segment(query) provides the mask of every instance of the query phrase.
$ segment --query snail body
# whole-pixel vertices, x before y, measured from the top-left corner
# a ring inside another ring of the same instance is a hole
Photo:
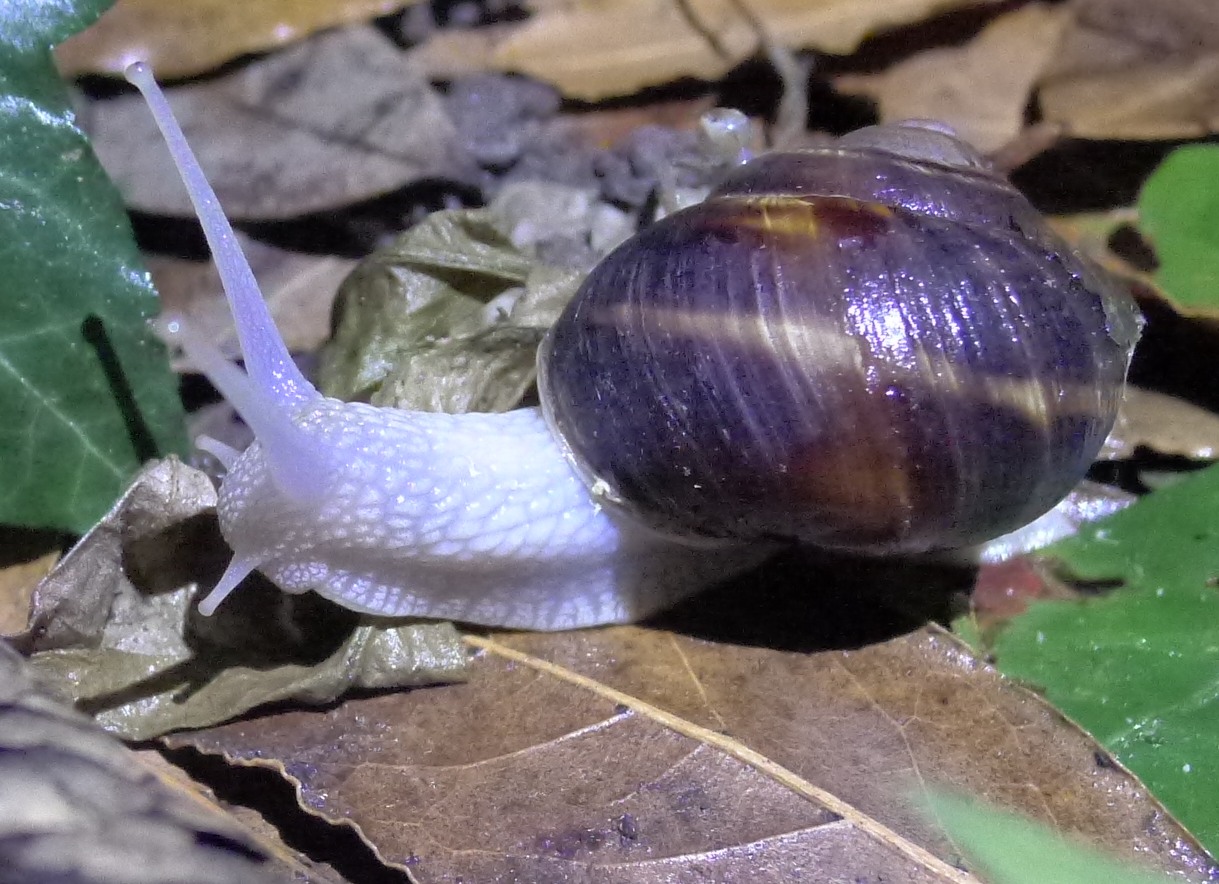
[[[146,67],[136,64],[127,73],[149,100],[201,218],[235,316],[246,372],[178,325],[186,353],[250,424],[257,439],[243,454],[204,440],[226,467],[217,513],[235,558],[199,609],[208,614],[254,569],[290,593],[311,590],[355,610],[548,630],[638,619],[763,558],[780,542],[813,542],[877,553],[958,547],[1009,531],[1051,507],[1082,476],[1112,424],[1139,322],[1130,297],[1059,242],[1028,203],[959,141],[927,126],[863,129],[823,152],[767,155],[734,171],[707,201],[661,220],[621,246],[593,270],[538,354],[541,407],[494,415],[417,413],[321,397],[291,362],[228,225]]]

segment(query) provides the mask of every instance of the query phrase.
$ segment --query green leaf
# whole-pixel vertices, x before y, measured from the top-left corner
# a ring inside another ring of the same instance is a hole
[[[986,875],[986,879],[994,884],[1166,884],[1177,879],[1147,871],[1130,868],[1095,851],[1068,841],[1054,831],[1017,816],[987,808],[973,801],[941,793],[928,796],[932,813],[957,845]]]
[[[1180,148],[1171,153],[1147,180],[1140,194],[1137,205],[1140,227],[1154,245],[1160,266],[1155,275],[1157,284],[1181,306],[1189,308],[1219,309],[1219,189],[1213,185],[1219,178],[1219,147],[1212,145],[1193,145]]]
[[[1068,578],[1122,587],[1081,601],[1044,601],[1035,603],[1000,632],[989,649],[1003,673],[1043,688],[1048,700],[1075,720],[1136,774],[1168,808],[1213,853],[1219,850],[1219,803],[1214,798],[1219,782],[1219,513],[1219,467],[1213,467],[1147,497],[1116,516],[1083,527],[1077,536],[1041,551]]]
[[[433,411],[503,411],[517,406],[535,379],[537,347],[583,279],[585,269],[548,266],[538,253],[538,245],[558,235],[585,245],[590,258],[602,253],[630,231],[612,226],[606,242],[594,231],[604,216],[583,190],[540,182],[518,182],[508,186],[487,208],[436,212],[363,261],[344,282],[339,293],[335,335],[322,350],[318,384],[326,395],[397,407]]]
[[[156,293],[140,260],[121,201],[93,154],[70,106],[68,91],[54,68],[50,47],[92,23],[110,4],[109,0],[27,1],[0,4],[0,244],[0,269],[6,286],[0,317],[0,477],[0,522],[82,532],[108,509],[143,460],[155,454],[185,449],[182,411],[163,348],[145,325],[157,308]]]

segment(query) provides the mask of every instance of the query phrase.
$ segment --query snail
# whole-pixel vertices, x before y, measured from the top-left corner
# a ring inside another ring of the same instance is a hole
[[[186,354],[248,421],[257,439],[243,454],[206,438],[198,443],[226,466],[216,510],[234,559],[198,608],[207,615],[254,569],[289,593],[311,590],[355,611],[554,630],[639,619],[767,556],[781,543],[809,543],[873,554],[909,554],[967,546],[1010,531],[1049,509],[1083,476],[1114,420],[1141,320],[1129,295],[1060,240],[1026,199],[943,126],[922,122],[863,128],[820,150],[764,154],[732,170],[706,200],[644,228],[595,266],[539,350],[539,406],[500,414],[434,414],[325,399],[299,372],[287,352],[216,200],[146,65],[127,69],[151,107],[201,219],[235,318],[245,372],[180,323],[173,323]]]

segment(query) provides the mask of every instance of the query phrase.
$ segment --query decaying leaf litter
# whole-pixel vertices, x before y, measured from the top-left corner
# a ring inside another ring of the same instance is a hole
[[[573,864],[589,876],[589,880],[597,880],[598,856],[608,861],[611,855],[606,850],[612,848],[619,851],[618,863],[631,856],[631,850],[637,851],[632,855],[637,859],[646,848],[646,861],[630,863],[635,876],[625,880],[648,880],[647,874],[658,874],[675,863],[705,861],[708,844],[724,845],[721,852],[712,851],[727,869],[735,862],[746,862],[745,868],[756,870],[758,853],[754,842],[739,845],[736,852],[731,848],[735,841],[724,842],[722,833],[724,829],[738,835],[749,830],[739,819],[715,817],[726,804],[730,811],[739,809],[733,806],[732,798],[739,793],[732,789],[739,781],[730,778],[709,784],[694,777],[675,782],[658,778],[647,781],[654,786],[647,790],[651,806],[644,803],[646,814],[624,809],[620,814],[607,816],[603,821],[598,815],[596,801],[585,807],[585,815],[573,813],[572,795],[583,796],[588,790],[588,783],[581,782],[578,770],[593,768],[615,770],[615,761],[624,751],[638,752],[638,744],[631,740],[594,751],[595,764],[587,761],[587,756],[579,755],[579,763],[551,762],[553,737],[533,736],[520,738],[519,733],[529,734],[527,728],[517,731],[519,738],[526,741],[517,751],[530,750],[523,753],[529,765],[538,764],[534,776],[542,776],[559,769],[566,776],[576,773],[576,782],[559,790],[559,805],[531,808],[529,837],[508,828],[502,833],[502,840],[477,839],[486,832],[479,830],[474,833],[475,841],[468,846],[472,850],[484,850],[489,842],[497,846],[488,861],[493,864],[486,871],[472,867],[454,868],[435,861],[435,854],[425,855],[420,849],[412,847],[409,838],[401,842],[401,848],[386,848],[393,836],[389,835],[379,838],[368,830],[374,828],[370,823],[361,827],[385,857],[410,867],[421,880],[428,880],[428,875],[443,876],[445,873],[472,873],[492,874],[494,869],[503,867],[500,863],[528,862],[536,875],[541,869],[569,869]],[[432,174],[449,175],[463,187],[481,190],[492,197],[501,180],[515,178],[526,180],[537,175],[540,169],[558,173],[559,181],[550,183],[572,188],[574,198],[583,191],[587,205],[596,205],[606,195],[614,197],[613,208],[621,212],[623,206],[637,206],[647,198],[656,169],[647,167],[649,161],[657,165],[657,154],[660,161],[670,160],[672,152],[680,155],[682,145],[691,143],[688,133],[674,135],[669,133],[637,138],[626,147],[614,151],[589,152],[584,146],[588,138],[588,131],[596,131],[596,124],[585,119],[574,125],[554,116],[559,108],[553,91],[546,87],[530,88],[528,94],[511,93],[517,96],[511,104],[514,115],[506,123],[502,119],[496,122],[514,132],[516,137],[483,140],[462,136],[460,122],[454,123],[453,129],[438,127],[439,134],[458,131],[457,140],[448,143],[451,153],[442,148],[434,154],[439,156],[443,167]],[[852,856],[859,856],[859,844],[869,845],[866,851],[874,870],[904,871],[913,877],[916,873],[909,870],[916,867],[919,875],[952,875],[950,870],[936,869],[934,860],[927,860],[921,865],[917,859],[914,867],[886,865],[897,855],[899,862],[909,862],[918,852],[908,853],[904,845],[918,846],[919,850],[929,848],[952,860],[955,855],[921,827],[899,816],[896,821],[886,816],[891,810],[870,805],[871,800],[852,790],[850,784],[823,783],[818,775],[809,776],[804,770],[796,770],[808,782],[832,797],[845,801],[862,815],[846,827],[834,821],[830,805],[820,804],[792,783],[796,782],[775,778],[773,771],[754,758],[752,766],[746,765],[744,773],[756,776],[760,770],[770,776],[770,782],[779,783],[783,797],[775,799],[785,808],[791,808],[793,816],[780,819],[778,815],[769,820],[762,820],[762,830],[769,826],[773,831],[760,840],[769,851],[765,855],[783,859],[775,860],[787,872],[801,867],[812,856],[832,866],[835,849],[844,849],[844,845],[853,845]],[[1060,782],[1054,777],[1045,780],[1045,774],[1029,778],[1041,785],[1035,786],[1028,794],[1008,795],[996,786],[993,770],[988,775],[965,774],[962,769],[941,762],[928,762],[912,749],[902,724],[905,721],[922,721],[918,713],[911,717],[910,711],[884,709],[886,715],[893,718],[900,739],[898,747],[879,755],[891,759],[887,762],[861,764],[858,758],[836,758],[834,765],[863,779],[869,787],[884,779],[866,773],[870,767],[897,770],[911,763],[930,780],[925,767],[930,764],[931,769],[952,782],[957,778],[975,793],[1023,809],[1036,815],[1057,820],[1067,828],[1086,832],[1103,829],[1130,834],[1116,837],[1110,847],[1119,852],[1130,850],[1130,838],[1136,837],[1134,829],[1102,821],[1104,816],[1092,816],[1101,812],[1083,799],[1096,784],[1066,790],[1071,802],[1082,802],[1086,809],[1074,816],[1064,813],[1048,796],[1064,797],[1058,791]],[[555,28],[571,24],[569,17],[574,15],[578,21],[584,21],[580,16],[590,17],[593,23],[587,27],[594,30],[606,23],[596,19],[596,10],[558,10],[539,6],[535,16],[518,29],[520,35],[513,32],[511,23],[488,24],[485,34],[479,28],[459,32],[448,28],[435,28],[430,31],[433,38],[407,51],[406,56],[420,65],[424,74],[454,65],[451,50],[446,58],[446,42],[468,46],[472,40],[484,40],[485,58],[472,59],[468,56],[461,60],[468,66],[475,60],[489,67],[510,64],[515,52],[519,58],[521,46],[547,46],[545,27]],[[867,655],[871,650],[889,647],[884,638],[901,634],[917,624],[918,612],[906,620],[891,613],[877,618],[881,626],[862,638],[858,633],[867,633],[848,614],[836,621],[841,629],[839,635],[851,636],[862,646],[859,650],[845,652],[833,649],[837,644],[851,644],[835,641],[832,636],[826,636],[814,625],[801,620],[800,625],[809,637],[799,648],[778,651],[782,660],[785,654],[794,654],[794,659],[833,667],[851,659],[852,655]],[[640,632],[645,638],[668,641],[677,648],[676,659],[684,662],[652,683],[646,678],[640,683],[628,681],[626,695],[648,701],[655,708],[666,710],[674,701],[655,697],[650,694],[667,686],[676,690],[679,695],[701,696],[707,693],[707,683],[714,680],[710,672],[702,667],[689,667],[689,656],[694,652],[683,644],[683,636],[694,634],[694,637],[700,634],[691,622],[698,623],[697,617],[684,623],[680,617],[667,624],[671,634],[664,632],[665,625],[646,631],[633,629],[622,631],[627,635]],[[242,187],[242,177],[253,171],[244,163],[235,163],[232,196],[238,200],[249,197],[249,206],[252,206],[249,215],[238,205],[233,214],[251,218],[290,218],[314,211],[325,210],[335,203],[327,205],[324,199],[319,205],[299,201],[299,196],[315,197],[306,174],[296,185],[290,185],[277,196],[278,186],[263,188]],[[272,729],[300,726],[304,733],[313,733],[316,727],[318,733],[332,735],[342,751],[324,761],[336,764],[340,779],[347,777],[353,763],[344,753],[355,743],[354,755],[359,759],[360,753],[369,749],[366,738],[349,737],[345,743],[341,735],[363,733],[360,729],[371,719],[365,719],[348,729],[340,721],[344,712],[357,710],[350,703],[336,707],[332,712],[312,713],[312,712],[287,713],[289,719],[281,724],[278,717],[263,717],[254,721],[267,724]],[[527,287],[529,277],[537,269],[534,262],[551,269],[543,272],[543,278],[552,271],[556,276],[570,263],[580,264],[596,256],[592,226],[575,238],[575,243],[526,243],[528,255],[526,272],[518,271],[517,275],[507,280],[511,285]],[[699,718],[686,705],[678,704],[676,718],[669,720],[629,707],[622,713],[617,705],[608,711],[594,713],[593,720],[613,721],[618,724],[615,716],[624,717],[622,722],[638,724],[637,718],[653,725],[655,720],[661,721],[660,733],[675,739],[674,735],[685,735],[685,739],[693,739],[697,751],[718,760],[721,767],[730,763],[727,759],[740,759],[697,736],[691,738],[682,728],[682,721],[700,722]],[[372,703],[409,702],[413,712],[401,726],[408,731],[417,725],[412,724],[420,716],[416,708],[421,704],[430,709],[432,703],[439,707],[427,713],[436,718],[436,733],[421,734],[425,748],[442,744],[449,736],[453,716],[443,714],[446,697],[460,696],[467,689],[458,687],[392,695],[371,700]],[[808,730],[815,729],[817,708],[826,695],[818,690],[792,692],[796,685],[803,684],[803,678],[789,672],[778,690],[769,687],[762,692],[768,702],[759,704],[769,714],[776,709],[785,709],[789,716],[785,726],[792,727],[792,721],[802,721],[797,712],[814,715]],[[981,108],[977,109],[980,127],[1003,132],[1003,123],[995,124],[994,120],[1006,121],[1008,128],[1021,122],[1021,113],[1013,108],[1022,108],[1028,102],[1028,89],[1040,86],[1041,73],[1025,70],[1012,78],[1019,82],[1009,88],[1005,99],[1010,103],[1006,110],[998,111],[993,103],[985,108],[992,116],[983,115]],[[770,641],[767,641],[767,631],[757,623],[757,633],[713,633],[704,642],[694,639],[699,651],[705,651],[717,660],[722,657],[725,664],[736,654],[754,644],[764,648],[777,642],[780,649],[788,639],[776,638],[778,633],[770,633]],[[381,180],[370,174],[366,179],[359,175],[333,182],[340,187],[326,198],[338,203],[359,200],[408,185],[412,171],[396,181],[394,175],[403,175],[403,172],[393,172]],[[609,690],[618,684],[606,671],[620,665],[625,653],[615,645],[597,648],[596,654],[590,657],[596,667],[590,684],[581,689],[601,702],[610,702]],[[538,676],[539,683],[548,679],[558,679],[565,684],[564,673],[584,674],[581,666],[571,662],[559,648],[572,640],[578,645],[595,634],[558,638],[554,649],[544,646],[530,650],[529,659],[546,662],[557,655],[561,663],[556,671],[524,665],[526,673],[541,672],[544,676]],[[1074,21],[1066,25],[1055,22],[1056,27],[1063,27],[1069,36],[1072,32],[1071,28],[1093,23],[1107,12],[1115,20],[1131,28],[1138,23],[1137,10],[1121,9],[1121,4],[1079,3],[1066,5],[1073,7]],[[434,355],[442,362],[446,345],[459,349],[465,340],[481,338],[477,330],[463,325],[462,317],[471,315],[472,309],[468,302],[448,322],[446,333],[439,341],[432,344],[432,350],[437,351]],[[198,696],[200,685],[192,684],[190,677],[181,678],[185,674],[181,668],[174,669],[182,657],[175,658],[172,664],[160,659],[146,675],[158,675],[164,668],[172,671],[169,679],[162,679],[158,686],[167,689],[172,698]],[[684,51],[674,51],[674,46],[684,45],[665,41],[672,39],[664,28],[649,29],[657,35],[651,50],[657,58],[665,58],[665,64],[687,65],[682,73],[699,72],[698,62],[683,54]],[[1137,802],[1147,799],[1138,785],[1124,777],[1119,770],[1097,760],[1105,756],[1093,756],[1092,762],[1109,777],[1111,770],[1119,785],[1111,786],[1117,790],[1117,794],[1138,796],[1129,800],[1136,802],[1125,809],[1142,807]],[[1154,853],[1162,849],[1171,854],[1175,849],[1190,854],[1187,841],[1181,841],[1182,835],[1173,833],[1172,822],[1165,819],[1162,830],[1155,830],[1149,837],[1159,847],[1147,847]],[[299,757],[285,757],[293,754],[289,750],[279,753],[281,757],[275,763],[286,768],[307,790],[317,782],[325,782],[309,776],[311,760],[303,760]],[[112,541],[112,554],[117,550],[120,559],[129,555],[128,546],[143,547],[143,553],[155,561],[167,553],[157,549],[157,543],[147,544],[148,537],[121,536]],[[846,91],[869,95],[878,94],[870,91],[868,78],[860,78],[854,71],[833,74],[833,62],[829,62],[827,78]],[[573,68],[572,57],[586,58],[588,54],[557,52],[554,70],[558,72],[552,79],[578,96],[580,79],[566,80],[560,74],[573,71],[579,72],[578,66]],[[210,751],[220,751],[229,756],[248,759],[252,750],[256,754],[261,751],[257,744],[252,747],[241,741],[246,737],[227,744],[223,736],[211,744],[204,733],[199,739]],[[993,49],[1000,38],[995,36],[996,30],[999,34],[1021,33],[1025,25],[1009,24],[1002,17],[984,27],[976,29],[978,42]],[[512,736],[514,719],[480,705],[474,715],[478,719],[506,722],[488,732],[484,743]],[[474,819],[475,824],[490,817],[504,822],[505,814],[496,812],[502,807],[495,795],[504,795],[503,792],[491,792],[489,799],[486,795],[486,782],[473,781],[472,784],[490,805]],[[789,771],[800,766],[763,745],[754,745],[754,740],[739,738],[735,741],[756,751],[767,760]],[[699,16],[699,20],[710,33],[717,34],[716,14],[726,14],[720,6],[685,4]],[[168,620],[188,618],[186,602],[189,601],[190,588],[184,585],[176,591],[180,598],[171,603],[161,605],[168,612]],[[1172,4],[1167,19],[1179,25],[1177,33],[1188,34],[1190,4]],[[878,687],[865,687],[852,701],[849,691],[844,704],[855,709],[861,703],[870,706],[877,703]],[[703,700],[717,717],[706,724],[712,731],[725,729],[724,699]],[[358,805],[361,799],[353,799],[351,807],[336,812],[333,807],[313,806],[329,817],[330,814],[358,819],[364,813]],[[841,37],[846,43],[822,48],[846,52],[853,47],[852,41],[879,27],[876,21],[860,26],[861,29],[855,37]],[[610,91],[628,91],[640,85],[630,78],[638,75],[630,71],[619,82],[607,75],[599,82],[616,83]],[[484,646],[471,673],[476,682],[488,658],[498,659],[493,649],[501,645]],[[468,98],[485,94],[486,90],[495,89],[495,96],[510,94],[506,88],[496,84],[495,80],[486,80],[486,89],[480,90],[478,87],[465,90]],[[479,759],[497,754],[486,746],[477,744],[477,736],[472,758],[458,763],[458,771]],[[1040,23],[1054,18],[1053,15],[1039,12],[1035,4],[1022,4],[1021,14]],[[433,839],[436,829],[426,820],[421,824],[408,815],[411,807],[404,807],[407,812],[401,824],[410,832],[422,827],[430,830]],[[615,47],[613,45],[598,47],[599,50],[605,50],[597,64],[603,66],[604,70],[614,71]],[[721,829],[710,826],[710,836],[706,830],[672,823],[675,820],[682,824],[688,823],[691,817],[711,818]],[[444,295],[470,297],[470,292],[447,284],[442,277],[439,285],[429,284],[431,289],[441,288]],[[950,639],[939,637],[951,660],[965,660],[964,650],[952,644]],[[940,736],[953,746],[954,728],[960,722],[950,717]],[[408,758],[398,763],[408,781],[414,776],[415,759]],[[157,199],[181,199],[178,195],[150,197],[143,209],[167,210],[167,206],[158,207]],[[472,296],[489,300],[503,293],[502,287],[498,291],[481,288]],[[611,14],[637,16],[640,14],[638,6],[632,9],[631,4],[624,4]],[[666,65],[659,65],[656,69],[660,71],[645,74],[663,80],[673,75]],[[463,791],[451,784],[444,790],[458,806]],[[671,824],[660,831],[646,827],[647,820],[666,820]],[[913,664],[912,676],[917,683],[925,674],[924,663]],[[1189,444],[1194,452],[1206,448],[1208,444],[1205,429],[1200,440]],[[1003,782],[1018,781],[1020,779],[1004,766],[999,779]],[[112,693],[125,696],[130,680],[111,686]],[[1086,774],[1093,769],[1083,762],[1066,765],[1068,768]],[[969,697],[978,689],[968,678],[960,689]],[[735,31],[728,29],[720,47],[732,47]],[[913,21],[930,10],[928,3],[909,13]],[[656,862],[655,853],[669,850],[677,858]],[[900,98],[892,112],[895,116],[909,116]],[[399,388],[411,389],[418,375],[407,374],[405,384],[399,384]],[[352,321],[357,326],[378,323],[377,316]],[[519,337],[504,343],[509,351],[523,346]],[[1044,48],[1044,44],[1053,42],[1035,28],[1029,30],[1042,36],[1038,40],[1039,48]],[[541,60],[551,57],[546,52],[532,48],[528,52]],[[1193,854],[1197,859],[1183,863],[1199,871],[1201,854]],[[994,756],[1006,762],[1012,750],[998,750]],[[1070,129],[1072,123],[1061,115],[1053,121]],[[750,665],[764,670],[775,663],[754,661]],[[361,379],[347,389],[368,391]],[[438,828],[448,828],[453,817],[439,819]],[[263,181],[270,174],[274,178],[274,168],[269,172],[264,169],[256,172]],[[263,91],[262,107],[266,107],[268,95],[272,96],[272,106],[276,93]],[[951,711],[963,708],[959,700],[945,704]],[[520,393],[504,397],[503,406],[508,407]],[[289,123],[288,127],[314,128],[312,123]],[[851,859],[844,860],[844,868],[857,873],[858,866],[851,866]],[[367,235],[366,228],[356,225],[356,238]],[[696,41],[706,51],[706,35],[700,35]],[[466,400],[479,398],[464,391],[457,396]],[[886,677],[909,662],[884,670]],[[207,129],[206,114],[196,124],[202,129]],[[792,703],[790,696],[808,697],[802,703]],[[930,110],[920,110],[919,115],[927,115],[937,109],[933,101]],[[1050,750],[1051,756],[1060,761],[1062,750]],[[572,161],[557,163],[555,157],[572,156]],[[191,653],[189,644],[185,649],[179,645],[178,655]],[[393,742],[398,731],[389,731],[384,735]],[[871,733],[867,724],[859,723],[861,733]],[[422,836],[415,842],[419,844],[435,843]],[[1141,811],[1132,811],[1134,818],[1146,820]],[[826,14],[832,14],[835,4],[825,4]],[[498,176],[502,166],[508,166],[508,176]],[[890,113],[885,103],[890,99],[879,97],[886,114]],[[665,10],[666,23],[672,19],[672,9]],[[118,639],[118,646],[131,641],[127,636]],[[439,842],[442,851],[452,846],[449,842]],[[799,824],[800,814],[813,814],[804,818],[807,824]],[[889,840],[889,835],[876,835],[876,832],[890,832],[896,834]],[[968,740],[963,741],[966,748],[978,748]],[[522,386],[518,369],[515,383],[518,388]],[[972,709],[977,704],[968,700],[963,705]],[[354,377],[360,378],[358,361],[349,363],[358,366]],[[428,29],[419,27],[417,19],[412,26],[418,31]],[[1192,25],[1208,33],[1197,20]],[[727,53],[728,58],[734,58],[739,49]],[[745,612],[742,616],[748,625],[750,612]],[[1155,442],[1144,438],[1144,443],[1155,447]],[[246,640],[239,638],[233,641],[239,646]],[[445,401],[452,401],[451,395],[439,397]],[[384,801],[383,795],[376,795],[374,801]],[[931,4],[942,10],[947,4]],[[705,795],[720,796],[715,802]],[[218,734],[225,735],[233,731],[219,730]],[[926,97],[919,98],[918,96],[911,97],[913,103],[916,98],[925,102]],[[303,106],[308,107],[307,97],[302,98]],[[721,594],[736,599],[730,591]],[[785,832],[784,821],[793,831]],[[97,642],[96,634],[86,641]],[[303,719],[305,724],[295,725],[296,720]],[[543,23],[552,15],[550,26]],[[503,688],[491,687],[492,694]],[[189,132],[194,140],[198,141],[193,130]],[[614,169],[626,172],[615,176]],[[518,668],[509,668],[515,677]],[[881,21],[887,27],[895,22]],[[350,229],[344,232],[350,242]],[[578,44],[567,47],[578,51]],[[740,58],[752,53],[751,47]],[[257,99],[250,106],[260,107]],[[280,165],[292,166],[291,162],[281,162]],[[433,107],[430,99],[422,103]],[[175,188],[165,185],[167,193]],[[139,205],[139,197],[130,196]],[[286,738],[285,743],[291,746],[292,740]],[[756,28],[749,32],[756,38]],[[1190,116],[1188,107],[1182,114]],[[892,77],[893,82],[900,82],[900,78]],[[460,89],[449,92],[449,98]],[[1086,752],[1081,752],[1079,758],[1085,758]],[[607,800],[607,806],[613,805],[613,800]],[[1041,706],[1042,714],[1050,714]],[[850,839],[863,838],[862,843]],[[1150,810],[1154,817],[1159,810]],[[1011,693],[1010,687],[1000,689]],[[848,830],[840,836],[839,829]],[[324,55],[318,50],[307,51]],[[729,604],[727,611],[736,610]],[[1001,50],[994,50],[996,55],[1001,55]],[[797,730],[797,734],[803,734],[806,730]],[[936,582],[927,577],[928,584]],[[392,261],[385,266],[395,267]],[[500,356],[489,361],[496,363]],[[614,735],[609,742],[620,738]],[[1081,106],[1081,113],[1089,109]],[[460,121],[460,113],[453,116]],[[463,713],[463,720],[471,714]],[[513,776],[519,776],[519,772],[511,772]],[[982,768],[987,766],[975,760]],[[439,97],[442,104],[446,96]],[[241,729],[242,725],[229,725]],[[986,52],[980,51],[978,54],[985,56]],[[610,185],[603,184],[605,181],[613,182]],[[256,735],[254,741],[263,739]],[[324,776],[334,776],[327,771]],[[926,63],[934,68],[931,60]],[[881,806],[888,800],[881,799]],[[995,104],[1003,99],[995,98]],[[756,591],[751,585],[748,591]],[[820,607],[817,613],[825,613]],[[984,751],[978,753],[987,758]],[[792,834],[798,830],[801,836]],[[1086,134],[1081,124],[1080,131]],[[690,117],[698,115],[692,111]],[[1014,728],[1015,732],[1020,732],[1019,728]],[[485,767],[483,764],[476,764],[479,767]]]

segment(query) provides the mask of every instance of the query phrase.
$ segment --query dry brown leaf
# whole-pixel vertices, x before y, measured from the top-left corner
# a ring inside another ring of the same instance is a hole
[[[483,652],[468,684],[351,701],[327,712],[289,712],[168,739],[170,743],[278,769],[300,784],[303,806],[331,820],[350,819],[387,861],[408,866],[416,881],[489,880],[636,882],[702,878],[758,882],[816,880],[964,881],[952,845],[910,805],[909,790],[946,785],[1025,812],[1091,839],[1119,855],[1183,873],[1209,872],[1208,860],[1132,778],[1040,699],[1008,684],[940,630],[926,630],[858,650],[809,653],[702,640],[653,629],[620,627],[571,633],[468,639]]]
[[[0,634],[9,634],[18,632],[24,627],[33,590],[40,579],[53,567],[59,556],[58,552],[51,552],[27,562],[22,562],[0,568]]]
[[[763,35],[778,45],[841,54],[851,53],[867,36],[953,8],[976,5],[979,0],[752,0],[747,5],[733,0],[580,0],[536,0],[533,17],[522,25],[498,29],[492,34],[437,36],[448,47],[428,54],[435,64],[442,56],[454,61],[479,56],[487,67],[525,73],[555,84],[568,95],[589,101],[632,93],[642,88],[686,76],[715,80],[757,51]]]
[[[346,884],[346,880],[331,867],[318,862],[284,842],[280,832],[263,817],[247,808],[228,806],[218,800],[213,792],[191,777],[180,767],[165,758],[160,751],[153,749],[139,749],[132,752],[136,761],[155,775],[161,784],[174,793],[176,800],[196,806],[201,814],[214,817],[226,825],[243,831],[269,857],[274,865],[283,869],[296,881],[314,884]]]
[[[1040,101],[1045,119],[1062,125],[1074,137],[1106,139],[1163,139],[1196,137],[1219,129],[1219,4],[1206,0],[1076,0],[1071,5],[1076,20],[1065,36],[1060,55],[1041,81]]]
[[[261,0],[252,3],[241,0],[180,0],[169,4],[160,0],[120,0],[90,28],[58,46],[55,54],[60,68],[67,76],[88,73],[120,74],[134,60],[146,60],[163,78],[177,78],[202,73],[241,55],[287,45],[320,30],[386,15],[417,0]]]
[[[0,635],[14,634],[25,628],[34,587],[54,566],[60,555],[60,544],[54,536],[43,533],[7,528],[0,533]]]
[[[460,177],[468,168],[440,99],[420,73],[389,40],[371,27],[352,27],[324,34],[204,83],[169,90],[169,99],[229,217],[240,219],[287,218],[378,196],[422,177]],[[88,127],[99,157],[131,206],[154,214],[192,215],[189,201],[148,111],[138,96],[130,95],[92,105]]]
[[[294,252],[254,240],[238,233],[238,238],[270,309],[276,325],[292,352],[310,352],[315,350],[330,336],[329,319],[332,302],[340,284],[357,262],[349,259]],[[218,274],[212,261],[198,261],[152,255],[145,258],[161,299],[163,312],[184,314],[189,317],[193,327],[232,358],[240,356],[232,314],[224,298]]]
[[[1024,127],[1024,114],[1033,85],[1053,55],[1071,16],[1066,9],[1033,2],[995,20],[964,46],[932,49],[917,54],[877,75],[839,80],[840,89],[875,96],[883,122],[912,118],[938,119],[953,125],[968,142],[985,152],[995,151],[1011,142]]]
[[[1115,426],[1106,443],[1101,456],[1112,459],[1133,457],[1137,448],[1145,447],[1162,454],[1205,460],[1219,458],[1219,415],[1174,396],[1129,386]]]
[[[73,647],[98,642],[112,616],[122,586],[131,584],[126,575],[127,569],[140,573],[161,592],[149,594],[155,602],[164,602],[164,590],[176,578],[174,560],[180,548],[198,546],[200,533],[196,518],[215,507],[216,492],[207,476],[180,463],[174,455],[165,460],[149,462],[110,511],[70,550],[35,590],[27,632],[14,638],[14,645],[24,653]],[[137,630],[146,628],[152,619],[152,607],[139,613]]]

